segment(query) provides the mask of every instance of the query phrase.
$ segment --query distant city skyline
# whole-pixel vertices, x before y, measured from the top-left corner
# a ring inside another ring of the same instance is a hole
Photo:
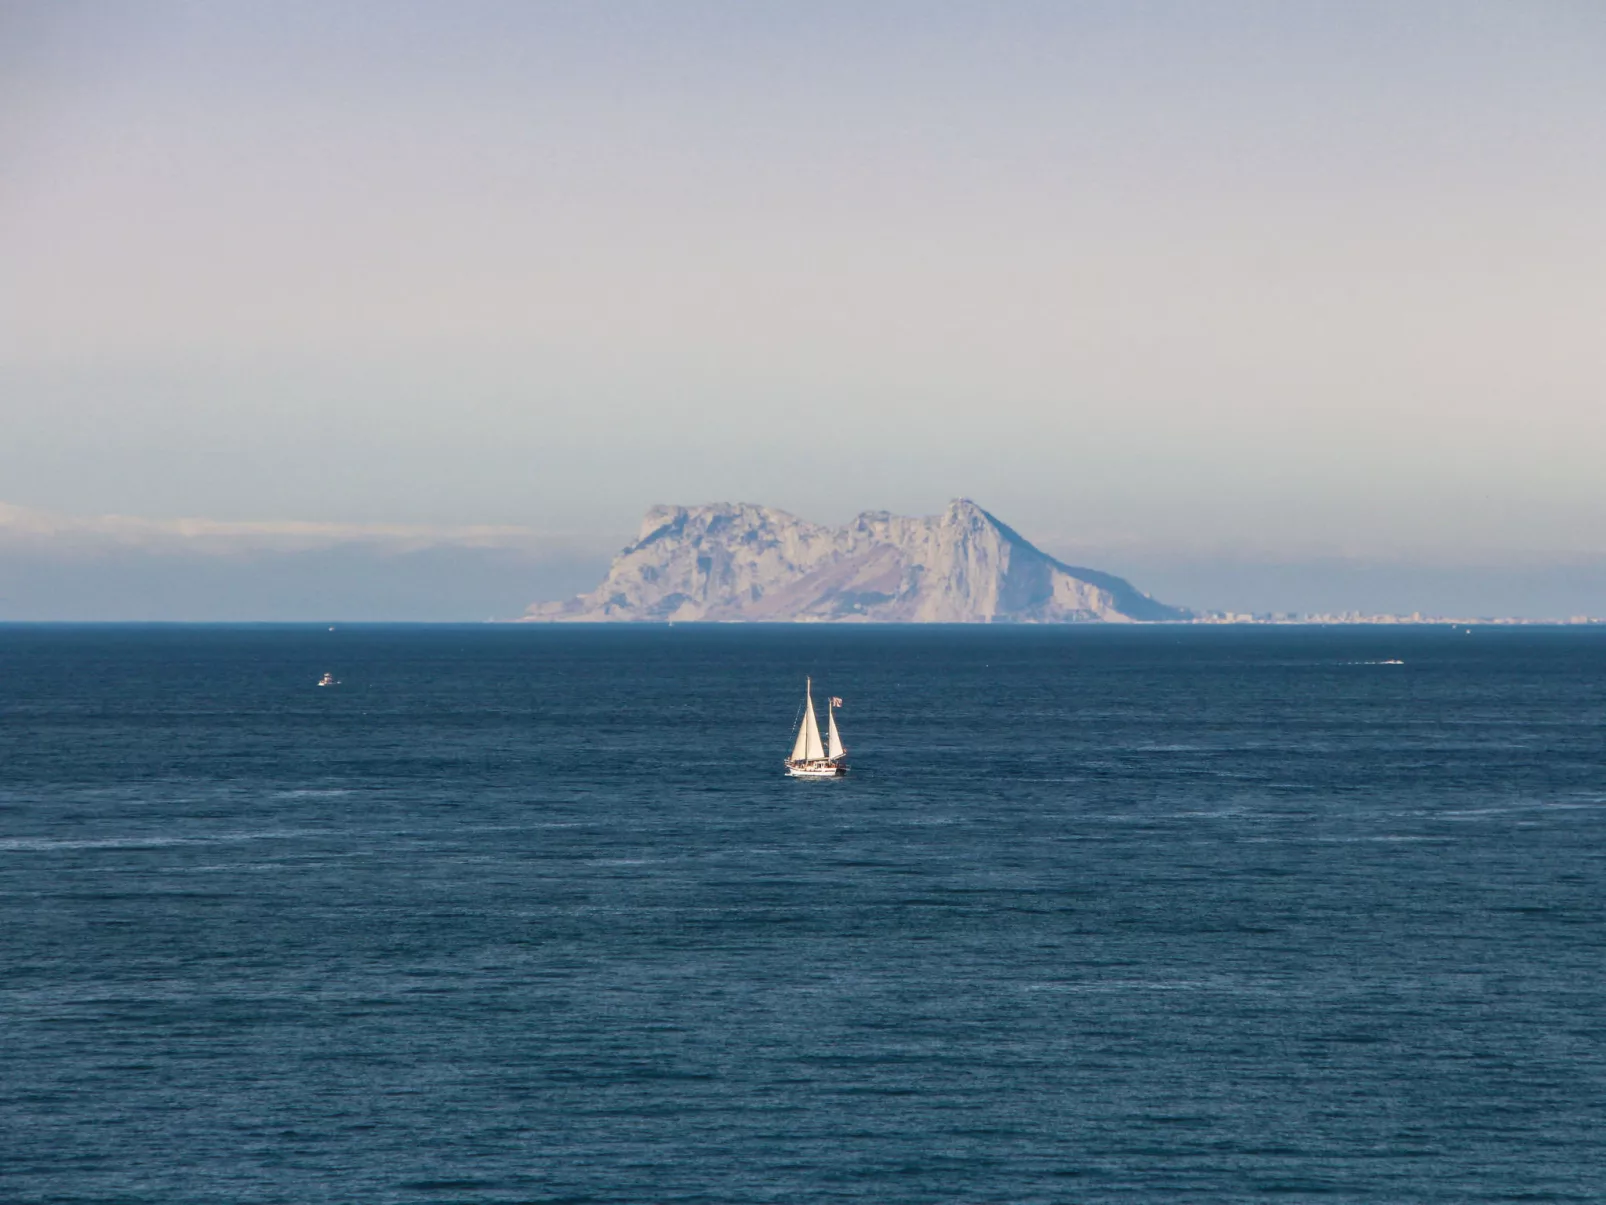
[[[518,555],[604,561],[649,504],[750,499],[830,523],[874,507],[921,515],[970,494],[1059,556],[1087,558],[1182,606],[1238,610],[1394,609],[1481,613],[1478,595],[1564,616],[1606,587],[1606,349],[1597,332],[1606,292],[1606,9],[1581,3],[1045,4],[413,3],[64,5],[23,1],[0,8],[0,504],[61,515],[447,529],[523,528],[557,541]]]

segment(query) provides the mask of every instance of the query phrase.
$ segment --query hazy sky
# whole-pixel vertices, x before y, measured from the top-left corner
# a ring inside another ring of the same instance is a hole
[[[1051,547],[1468,558],[1606,553],[1606,4],[1512,3],[843,3],[139,3],[0,0],[0,502],[67,512],[346,522],[520,524],[618,543],[650,503],[753,499],[833,522],[867,507],[929,513],[963,493]]]

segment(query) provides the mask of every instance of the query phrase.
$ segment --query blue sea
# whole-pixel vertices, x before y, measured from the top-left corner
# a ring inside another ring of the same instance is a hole
[[[0,627],[0,1202],[23,1203],[434,1202],[1599,1202],[1606,1199],[1606,631],[1581,629],[1267,628],[417,627]],[[807,674],[836,696],[853,770],[840,782],[781,776]]]

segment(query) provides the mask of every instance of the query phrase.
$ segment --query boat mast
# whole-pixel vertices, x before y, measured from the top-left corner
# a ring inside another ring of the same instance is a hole
[[[808,761],[823,760],[825,756],[818,725],[812,702],[811,679],[807,679],[804,714],[793,749],[792,761]]]
[[[793,763],[805,760],[807,753],[807,732],[811,716],[806,713],[800,721],[790,759]]]

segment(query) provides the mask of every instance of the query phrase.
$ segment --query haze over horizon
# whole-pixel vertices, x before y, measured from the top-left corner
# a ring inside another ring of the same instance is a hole
[[[67,516],[0,505],[0,621],[455,621],[516,618],[532,602],[561,602],[596,587],[625,536],[606,549],[566,535],[524,527],[320,523],[301,521],[152,520],[127,516]],[[1606,591],[1606,558],[1530,558],[1526,564],[1484,565],[1342,557],[1270,560],[1230,549],[1188,557],[1168,551],[1080,545],[1042,548],[1063,561],[1118,574],[1161,600],[1198,611],[1398,614],[1539,619],[1592,615]]]
[[[524,602],[592,572],[654,503],[750,499],[830,523],[870,508],[922,515],[968,494],[1052,554],[1120,573],[1169,603],[1257,610],[1371,609],[1555,615],[1606,611],[1606,341],[1606,10],[1589,4],[813,4],[200,4],[160,1],[129,7],[9,2],[0,13],[0,503],[54,515],[541,533],[512,551],[439,536],[468,593],[434,596],[449,614],[481,619],[540,564],[565,566]],[[72,610],[173,567],[152,560],[46,580],[60,550],[22,554],[0,532],[0,618]],[[252,546],[228,563],[257,566],[223,591],[245,607],[289,553]],[[443,568],[422,561],[384,588],[421,591]],[[379,616],[374,590],[351,604]]]

